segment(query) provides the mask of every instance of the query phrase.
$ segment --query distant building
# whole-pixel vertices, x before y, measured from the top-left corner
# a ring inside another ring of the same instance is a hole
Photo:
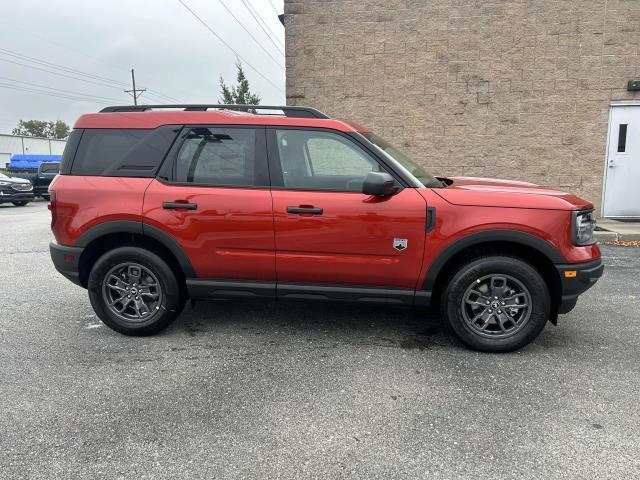
[[[333,116],[365,125],[407,151],[433,174],[483,176],[530,181],[575,193],[595,203],[597,212],[609,217],[640,217],[640,0],[534,0],[488,1],[472,0],[284,0],[284,20],[286,36],[286,92],[288,105],[311,105]]]
[[[61,140],[24,136],[20,136],[4,134],[0,134],[0,167],[5,168],[10,161],[12,154],[43,155],[62,155],[67,140]]]

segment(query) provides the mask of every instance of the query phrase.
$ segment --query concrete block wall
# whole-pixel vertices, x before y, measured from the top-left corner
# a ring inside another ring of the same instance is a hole
[[[609,108],[611,100],[640,100],[640,93],[626,91],[627,80],[640,77],[640,0],[285,0],[287,104],[314,106],[331,115],[365,125],[407,150],[434,174],[484,176],[531,181],[577,193],[600,206],[604,171]]]

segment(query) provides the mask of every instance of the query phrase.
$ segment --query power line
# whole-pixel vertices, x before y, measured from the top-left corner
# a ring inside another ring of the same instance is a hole
[[[269,52],[253,35],[244,25],[233,13],[222,0],[218,0],[219,2],[229,13],[236,21],[249,35],[260,47],[274,62],[284,69],[284,66],[273,57]]]
[[[107,104],[112,102],[110,101],[99,100],[77,96],[56,93],[48,91],[33,89],[7,84],[0,83],[0,88],[3,88],[12,90],[38,94],[44,95],[49,97],[53,97],[71,100],[92,102],[99,104]]]
[[[279,43],[281,45],[275,34],[269,29],[269,31],[266,29],[270,28],[264,22],[259,14],[247,0],[241,0],[244,5],[252,16],[258,25],[259,26],[282,55],[285,53],[280,49]],[[275,42],[278,41],[278,44]]]
[[[101,59],[88,54],[82,51],[56,41],[23,28],[24,27],[18,27],[0,22],[5,26],[22,32],[32,36],[63,49],[70,51],[89,59],[97,63],[100,63],[113,69],[128,73],[130,71],[122,67],[111,64]],[[152,89],[148,89],[150,94],[160,99],[171,101],[177,101],[179,100]]]
[[[269,83],[275,88],[284,94],[284,90],[278,86],[266,76],[260,72],[257,68],[252,65],[245,59],[234,49],[221,37],[201,18],[182,0],[177,1],[184,6],[194,17],[222,43],[236,55],[236,57],[256,72],[260,76]]]
[[[49,70],[32,65],[26,64],[3,58],[0,58],[0,62],[1,61],[40,71],[54,75],[75,80],[94,85],[101,86],[101,87],[115,89],[121,91],[121,87],[116,86],[107,84],[101,83],[83,78],[78,77],[54,71]]]
[[[277,16],[278,14],[279,16],[279,12],[278,11],[272,2],[272,0],[268,0],[269,3],[273,9]]]
[[[6,62],[25,67],[41,71],[55,75],[76,80],[108,88],[113,88],[119,90],[122,88],[117,86],[101,83],[100,83],[82,78],[53,71],[42,68],[32,65],[30,65],[14,61],[8,59],[0,58],[0,61]]]
[[[0,80],[3,80],[23,84],[28,85],[33,87],[37,87],[51,90],[59,92],[66,94],[78,95],[82,95],[84,97],[91,97],[102,100],[113,101],[117,102],[122,100],[106,97],[104,97],[86,93],[67,90],[52,87],[45,85],[29,82],[11,78],[0,76]],[[20,87],[23,88],[29,88],[27,87]]]
[[[29,62],[46,67],[81,76],[102,82],[120,86],[119,88],[128,86],[128,83],[102,76],[89,73],[62,65],[33,57],[9,50],[0,48],[0,53],[20,60]],[[156,93],[155,96],[163,101],[175,101],[176,99],[169,97],[165,95]]]
[[[45,66],[48,68],[52,68],[60,70],[98,80],[123,86],[127,86],[128,83],[117,80],[88,73],[51,62],[40,59],[1,48],[0,47],[0,52],[15,58],[28,61]]]

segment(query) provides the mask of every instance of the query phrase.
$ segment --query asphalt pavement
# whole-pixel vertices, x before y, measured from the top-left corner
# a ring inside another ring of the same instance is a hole
[[[640,248],[603,246],[606,269],[601,281],[580,299],[575,310],[547,328],[534,343],[516,353],[496,355],[468,351],[442,332],[437,315],[378,307],[232,302],[200,303],[187,309],[174,325],[160,335],[148,338],[129,338],[113,332],[95,318],[85,291],[56,273],[48,257],[49,217],[44,201],[22,207],[0,206],[0,479],[15,478],[238,478],[487,479],[518,478],[623,479],[640,477]]]

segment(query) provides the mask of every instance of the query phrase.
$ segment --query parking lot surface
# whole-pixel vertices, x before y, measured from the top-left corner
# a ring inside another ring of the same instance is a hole
[[[474,478],[639,478],[640,470],[640,249],[603,246],[606,268],[604,276],[555,327],[550,324],[533,344],[513,354],[492,355],[467,351],[440,330],[438,316],[422,312],[355,306],[228,302],[189,305],[176,323],[162,334],[148,338],[127,338],[103,326],[93,313],[85,291],[58,275],[48,257],[49,217],[44,201],[21,207],[0,205],[0,478]]]

